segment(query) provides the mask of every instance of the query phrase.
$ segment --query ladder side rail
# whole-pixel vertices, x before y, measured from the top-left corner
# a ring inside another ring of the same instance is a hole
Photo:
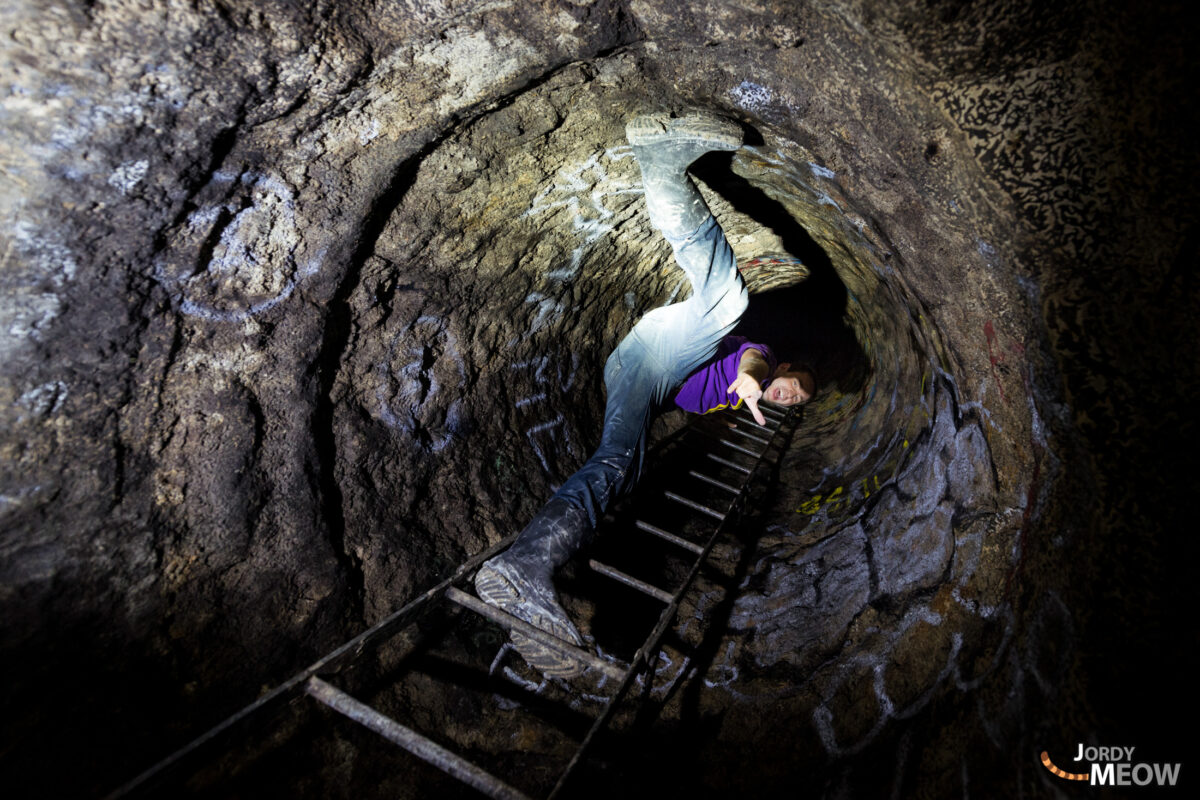
[[[718,539],[740,516],[740,504],[749,493],[750,483],[748,478],[737,497],[732,500],[729,511],[715,529],[708,539],[701,554],[697,556],[684,582],[676,592],[672,601],[661,613],[657,624],[631,661],[624,679],[614,694],[607,700],[604,710],[594,723],[558,780],[547,800],[555,800],[563,790],[565,785],[598,734],[608,723],[620,702],[629,690],[642,667],[646,667],[646,681],[652,680],[651,654],[657,660],[658,649],[662,638],[674,620],[683,596],[688,591]],[[754,466],[755,471],[762,464],[776,437],[785,427],[781,421]],[[782,421],[787,421],[792,418],[790,412]]]
[[[465,561],[449,576],[367,630],[325,655],[266,694],[244,707],[107,795],[105,800],[116,800],[149,787],[247,719],[271,710],[304,693],[326,702],[318,693],[331,698],[330,692],[340,692],[319,679],[318,675],[336,671],[351,663],[410,623],[413,617],[431,601],[456,594],[452,588],[485,561],[506,549],[517,537],[513,534]],[[662,613],[656,626],[623,673],[622,684],[608,702],[559,780],[550,797],[556,796],[598,732],[604,727],[631,686],[641,667],[651,668],[651,653],[656,660],[659,642],[677,613],[681,598],[687,592],[718,538],[739,515],[739,506],[748,492],[750,475],[761,465],[774,440],[792,417],[790,412],[777,412],[777,423],[772,432],[762,451],[756,453],[707,433],[721,443],[753,456],[755,461],[746,481],[731,502],[729,511],[720,522],[697,557],[686,579]],[[610,674],[619,668],[606,663],[603,671]],[[647,683],[653,675],[647,671]],[[732,412],[728,416],[742,416]]]
[[[104,800],[116,800],[149,788],[186,760],[203,750],[239,724],[254,716],[276,708],[301,694],[308,680],[317,675],[336,671],[362,656],[369,646],[376,645],[389,638],[408,623],[430,601],[442,597],[447,589],[489,558],[507,548],[517,538],[516,533],[464,562],[452,574],[367,630],[335,649],[256,700],[236,712],[105,796]]]
[[[531,800],[528,796],[471,762],[315,676],[305,683],[305,690],[308,695],[351,720],[369,729],[447,774],[497,800]]]

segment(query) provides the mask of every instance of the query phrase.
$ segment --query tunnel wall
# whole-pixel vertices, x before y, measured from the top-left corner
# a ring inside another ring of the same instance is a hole
[[[896,770],[851,782],[853,757],[901,753],[972,730],[981,771],[1036,788],[1049,779],[1011,754],[1043,732],[1083,736],[1139,717],[1135,700],[1099,703],[1137,676],[1141,660],[1096,644],[1111,619],[1146,652],[1161,652],[1172,619],[1153,587],[1181,580],[1168,535],[1182,522],[1173,455],[1194,439],[1194,425],[1173,402],[1196,385],[1195,365],[1169,355],[1187,351],[1195,315],[1193,154],[1183,138],[1191,112],[1177,9],[1150,16],[1107,4],[995,4],[713,3],[596,0],[558,3],[176,3],[30,4],[5,8],[0,193],[5,225],[0,503],[4,653],[18,654],[6,694],[5,762],[36,770],[47,742],[85,765],[62,785],[104,790],[402,602],[462,558],[517,528],[595,445],[603,399],[598,366],[635,316],[680,294],[666,249],[649,228],[621,126],[631,113],[659,107],[715,107],[748,123],[763,137],[732,169],[806,230],[847,292],[846,318],[869,369],[827,385],[792,449],[764,521],[770,551],[728,631],[747,680],[713,687],[710,709],[731,719],[714,741],[750,756],[761,744],[746,720],[787,694],[786,724],[801,732],[773,763],[821,765],[847,786],[891,785]],[[773,240],[713,185],[713,203],[741,258]],[[943,777],[941,756],[909,764],[906,779],[941,797],[968,779]],[[75,713],[68,734],[53,728],[50,692]],[[879,694],[880,664],[902,664]],[[95,752],[85,744],[101,729],[113,744]],[[92,684],[73,680],[83,663],[97,670]],[[1117,674],[1097,679],[1092,666],[1110,661]],[[981,726],[974,704],[1003,724]]]

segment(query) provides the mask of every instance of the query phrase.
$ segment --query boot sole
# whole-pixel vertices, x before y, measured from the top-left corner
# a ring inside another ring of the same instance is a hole
[[[702,113],[692,113],[673,119],[667,111],[637,116],[626,125],[626,138],[630,145],[644,146],[667,142],[691,142],[708,144],[712,149],[735,150],[743,146],[744,136],[741,127],[729,119],[714,114]]]
[[[568,644],[581,646],[573,631],[562,626],[558,621],[543,614],[539,607],[525,600],[515,586],[497,570],[486,564],[480,568],[475,578],[475,586],[478,596],[487,603],[531,624]],[[510,631],[512,645],[532,668],[549,677],[568,679],[582,674],[586,669],[585,665],[556,651],[550,649],[514,631]]]

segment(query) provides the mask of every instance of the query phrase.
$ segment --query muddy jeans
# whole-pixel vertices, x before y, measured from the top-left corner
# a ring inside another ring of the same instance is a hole
[[[597,523],[612,502],[633,487],[640,475],[649,425],[684,380],[713,356],[719,343],[734,328],[747,307],[748,295],[729,244],[712,215],[693,232],[680,240],[668,237],[677,263],[689,277],[693,291],[689,299],[648,312],[609,356],[603,373],[607,397],[601,444],[588,461],[563,484],[554,496],[522,532],[509,552],[512,556],[536,559],[557,568],[589,538]]]

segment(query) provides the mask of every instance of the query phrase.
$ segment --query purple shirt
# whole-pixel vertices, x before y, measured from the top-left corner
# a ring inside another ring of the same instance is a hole
[[[707,413],[728,407],[739,408],[743,401],[736,393],[728,393],[727,390],[737,377],[740,359],[747,349],[755,349],[763,355],[768,365],[768,380],[763,382],[764,387],[777,366],[776,358],[768,346],[754,343],[742,336],[726,336],[719,344],[714,356],[686,379],[675,398],[675,404],[687,411],[698,413]]]

